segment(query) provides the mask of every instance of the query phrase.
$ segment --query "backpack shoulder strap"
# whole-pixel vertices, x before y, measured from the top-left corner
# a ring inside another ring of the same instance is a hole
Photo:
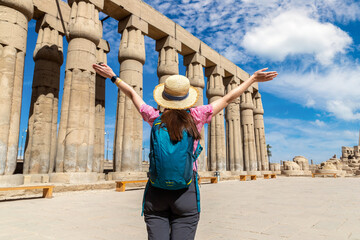
[[[195,159],[194,157],[195,161],[196,161],[203,149],[204,148],[200,145],[200,141],[199,141],[196,149],[194,155]]]
[[[162,113],[160,111],[159,117],[156,118],[153,123],[153,127],[158,125],[161,124],[161,117]]]

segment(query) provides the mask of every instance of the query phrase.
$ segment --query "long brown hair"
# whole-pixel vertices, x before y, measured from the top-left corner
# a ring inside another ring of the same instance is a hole
[[[162,115],[161,118],[161,122],[165,124],[167,129],[170,136],[171,141],[173,141],[177,142],[181,140],[183,136],[182,132],[183,132],[184,128],[187,132],[189,134],[196,140],[197,140],[201,139],[201,135],[197,129],[192,117],[186,110],[167,109]]]

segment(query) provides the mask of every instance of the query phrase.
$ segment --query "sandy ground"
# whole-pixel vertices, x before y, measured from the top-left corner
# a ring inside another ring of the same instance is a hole
[[[276,179],[249,181],[244,182],[236,181],[224,181],[217,184],[201,184],[201,202],[202,210],[196,240],[245,239],[272,239],[327,240],[360,239],[360,178],[337,178],[281,177]],[[115,192],[115,190],[102,190],[55,193],[53,199],[34,198],[0,201],[0,239],[9,240],[15,239],[38,240],[49,239],[84,240],[92,240],[113,239],[128,240],[147,239],[147,235],[144,221],[140,215],[143,189],[131,189],[125,192]]]

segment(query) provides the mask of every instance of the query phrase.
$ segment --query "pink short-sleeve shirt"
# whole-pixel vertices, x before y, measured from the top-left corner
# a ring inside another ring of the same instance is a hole
[[[207,123],[210,123],[212,117],[213,111],[212,105],[208,104],[210,105],[204,105],[193,108],[190,108],[190,113],[193,119],[198,131],[201,132],[202,127]],[[160,117],[160,111],[146,104],[144,104],[140,107],[140,111],[141,115],[146,122],[147,122],[151,127],[156,118]],[[195,140],[194,145],[193,151],[195,151],[199,140]],[[195,163],[193,169],[197,171]]]

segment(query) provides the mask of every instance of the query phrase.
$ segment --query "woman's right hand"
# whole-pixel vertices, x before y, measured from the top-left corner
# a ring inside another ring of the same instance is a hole
[[[269,81],[275,78],[278,74],[276,71],[266,72],[264,71],[268,69],[269,68],[266,68],[259,70],[254,73],[251,77],[254,82],[264,82]]]
[[[98,63],[100,64],[93,64],[92,67],[93,67],[97,74],[101,75],[101,76],[106,78],[110,78],[116,75],[111,68],[107,65],[103,63]]]

